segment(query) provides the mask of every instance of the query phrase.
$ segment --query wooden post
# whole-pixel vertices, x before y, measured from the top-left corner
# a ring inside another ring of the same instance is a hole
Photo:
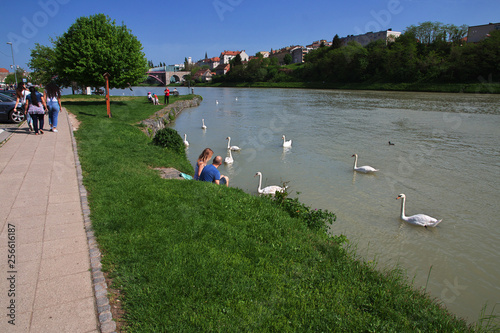
[[[104,77],[106,81],[106,99],[107,113],[109,118],[111,118],[112,117],[110,107],[110,103],[109,86],[109,80],[110,74],[106,72],[107,73],[103,74]]]

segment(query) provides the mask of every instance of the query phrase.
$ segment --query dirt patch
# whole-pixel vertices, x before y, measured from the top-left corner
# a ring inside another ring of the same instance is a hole
[[[68,118],[69,117],[72,128],[73,131],[77,131],[79,127],[80,123],[74,114],[73,114],[66,110],[68,114]]]
[[[184,179],[181,175],[180,177],[181,172],[174,168],[154,168],[154,170],[156,170],[160,171],[160,176],[165,179]]]

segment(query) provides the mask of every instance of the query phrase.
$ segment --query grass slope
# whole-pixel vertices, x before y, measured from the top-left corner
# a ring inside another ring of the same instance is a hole
[[[146,103],[144,98],[111,98],[113,118],[107,119],[104,100],[91,99],[85,100],[66,98],[63,103],[81,122],[76,138],[91,210],[91,218],[103,255],[103,265],[113,279],[115,288],[120,289],[127,327],[129,332],[295,332],[322,331],[334,332],[357,331],[432,331],[447,332],[472,330],[464,321],[456,318],[420,292],[409,286],[399,271],[379,272],[371,266],[353,258],[342,246],[342,237],[328,237],[324,232],[309,230],[303,219],[294,218],[268,198],[252,196],[240,190],[202,182],[161,179],[152,167],[173,167],[192,175],[193,170],[186,157],[152,145],[147,137],[134,124],[161,108]]]

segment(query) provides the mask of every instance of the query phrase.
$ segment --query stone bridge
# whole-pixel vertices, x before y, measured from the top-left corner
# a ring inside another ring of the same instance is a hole
[[[155,79],[164,85],[169,83],[176,82],[177,82],[181,83],[185,81],[185,77],[186,75],[190,75],[192,73],[189,71],[167,71],[165,70],[161,71],[157,70],[155,71],[149,71],[147,72],[147,76]]]

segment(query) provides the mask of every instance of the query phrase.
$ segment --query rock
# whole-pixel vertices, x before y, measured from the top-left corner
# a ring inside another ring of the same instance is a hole
[[[195,97],[191,100],[185,100],[177,101],[173,103],[168,105],[162,109],[158,111],[153,115],[149,118],[140,122],[143,132],[151,138],[155,135],[157,131],[164,128],[181,113],[184,109],[192,107],[196,107],[200,105],[202,99],[199,97]]]

